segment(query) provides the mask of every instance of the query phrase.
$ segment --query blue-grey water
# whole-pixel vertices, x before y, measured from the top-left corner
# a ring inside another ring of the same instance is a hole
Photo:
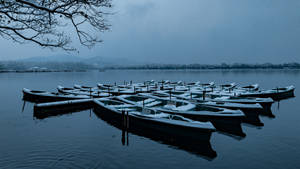
[[[86,72],[29,73],[0,73],[0,168],[86,168],[109,168],[113,169],[120,168],[136,169],[145,168],[212,168],[218,169],[229,168],[238,168],[251,169],[256,168],[265,169],[269,168],[276,169],[300,168],[300,107],[299,103],[300,70],[262,70],[240,71],[166,71],[154,70],[140,71],[128,70],[124,71],[116,70],[101,72],[96,71]],[[124,145],[124,136],[121,130],[112,126],[96,116],[92,110],[88,110],[39,120],[33,117],[33,104],[28,102],[24,103],[22,99],[22,88],[39,89],[43,90],[56,91],[56,85],[62,85],[70,88],[73,84],[94,85],[98,83],[122,83],[126,81],[140,82],[151,79],[156,80],[187,81],[197,81],[208,82],[213,81],[217,83],[234,82],[243,85],[259,83],[262,88],[268,88],[291,85],[296,86],[295,98],[280,101],[273,104],[272,109],[275,118],[261,116],[260,120],[264,123],[264,127],[257,127],[245,124],[242,127],[247,136],[243,138],[238,138],[215,132],[212,136],[210,142],[212,150],[216,152],[217,156],[213,158],[207,156],[206,149],[197,148],[197,145],[189,145],[188,140],[186,144],[172,145],[159,138],[133,133],[127,133]]]

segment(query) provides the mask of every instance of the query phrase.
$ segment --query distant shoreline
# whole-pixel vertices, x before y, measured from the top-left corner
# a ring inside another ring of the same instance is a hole
[[[259,64],[242,64],[238,63],[232,64],[227,64],[223,63],[223,64],[216,65],[202,64],[151,64],[145,65],[125,66],[115,66],[105,67],[105,69],[116,69],[120,70],[124,69],[129,70],[177,70],[242,70],[259,69],[272,70],[276,69],[281,70],[300,69],[300,64],[298,63],[294,63],[274,64],[269,63]]]
[[[85,72],[88,70],[54,70],[40,71],[24,70],[0,70],[0,73],[42,73],[57,72]]]
[[[220,68],[105,68],[100,70],[300,70],[300,68],[226,68],[228,69]]]
[[[20,73],[53,72],[81,72],[91,70],[105,71],[106,70],[220,70],[224,71],[229,70],[300,70],[300,63],[293,62],[289,63],[277,64],[268,63],[256,64],[248,64],[240,63],[228,64],[224,63],[220,64],[163,64],[152,64],[130,65],[107,65],[105,64],[96,66],[96,65],[87,64],[78,62],[66,62],[62,63],[56,62],[45,62],[41,63],[35,62],[30,63],[20,62],[0,62],[0,73]]]

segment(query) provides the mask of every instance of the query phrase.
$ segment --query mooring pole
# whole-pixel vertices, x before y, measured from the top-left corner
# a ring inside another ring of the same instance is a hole
[[[128,130],[126,130],[126,136],[127,146],[129,146],[129,139]]]
[[[22,108],[22,112],[24,112],[26,101],[24,100]]]
[[[123,147],[125,144],[125,130],[126,129],[122,128],[122,136],[121,140]]]
[[[90,87],[90,98],[92,98],[92,93],[91,95],[92,92]]]
[[[127,110],[126,117],[126,123],[127,121],[126,126],[127,131],[129,127],[129,117],[128,112]]]
[[[125,112],[126,111],[122,110],[122,127],[125,128]]]
[[[205,95],[206,91],[204,89],[203,94],[203,100],[205,100]]]

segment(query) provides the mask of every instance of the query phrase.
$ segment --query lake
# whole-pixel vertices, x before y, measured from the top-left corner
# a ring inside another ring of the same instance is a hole
[[[113,169],[120,168],[136,169],[145,168],[202,168],[209,169],[240,168],[249,169],[258,168],[263,169],[268,168],[277,169],[300,168],[299,158],[300,154],[300,109],[299,102],[300,70],[230,70],[226,71],[216,70],[109,70],[102,72],[95,71],[83,72],[30,73],[0,73],[0,134],[0,168],[85,168],[109,168]],[[296,86],[295,97],[277,102],[272,105],[272,111],[276,118],[260,116],[260,120],[265,124],[261,127],[245,124],[242,127],[246,137],[240,138],[217,132],[213,133],[209,144],[191,144],[189,139],[185,142],[167,141],[163,138],[142,133],[125,133],[121,130],[111,125],[94,114],[92,110],[88,110],[46,118],[42,120],[33,117],[33,104],[22,100],[22,88],[55,91],[58,85],[69,87],[78,84],[94,86],[98,83],[122,83],[131,81],[136,82],[142,82],[146,80],[164,80],[189,82],[194,81],[222,83],[233,82],[243,85],[258,83],[262,89],[292,85]],[[209,154],[216,153],[214,157]]]

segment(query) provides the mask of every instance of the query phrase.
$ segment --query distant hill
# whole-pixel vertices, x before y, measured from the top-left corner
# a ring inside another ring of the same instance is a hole
[[[18,62],[22,62],[27,63],[32,62],[36,63],[55,62],[61,63],[66,62],[71,62],[76,63],[78,62],[86,64],[92,65],[95,67],[117,66],[130,66],[139,64],[143,64],[143,63],[128,59],[124,58],[111,58],[98,56],[92,57],[80,57],[69,55],[54,55],[54,56],[34,57],[19,60],[15,60]]]
[[[15,61],[22,62],[80,62],[84,59],[82,58],[70,55],[54,55],[52,56],[42,56],[44,57],[40,56],[34,57],[23,59],[17,60]]]

